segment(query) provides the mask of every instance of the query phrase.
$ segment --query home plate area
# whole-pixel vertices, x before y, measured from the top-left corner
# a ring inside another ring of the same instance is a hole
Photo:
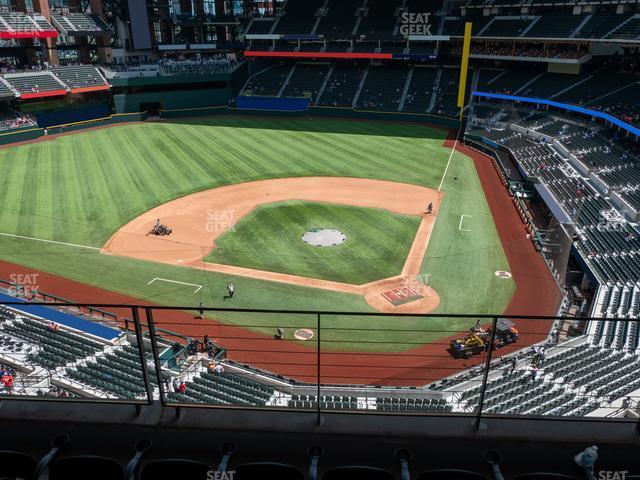
[[[400,287],[398,288],[382,292],[381,293],[382,296],[395,306],[397,306],[412,302],[419,299],[424,297],[416,292],[416,291],[409,287]]]

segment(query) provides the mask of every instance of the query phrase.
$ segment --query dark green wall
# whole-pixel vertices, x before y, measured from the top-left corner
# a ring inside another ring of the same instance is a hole
[[[118,94],[114,95],[114,104],[116,113],[125,113],[140,112],[140,103],[149,103],[160,102],[162,110],[191,109],[227,105],[232,96],[232,88],[224,88],[222,89],[207,89],[151,92],[128,94]]]

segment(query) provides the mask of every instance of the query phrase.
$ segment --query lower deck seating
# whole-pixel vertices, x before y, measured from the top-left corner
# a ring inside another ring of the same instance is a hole
[[[185,403],[197,403],[220,404],[247,406],[264,406],[274,393],[273,388],[242,375],[231,373],[225,373],[218,375],[207,373],[203,373],[186,384],[186,390],[185,394],[177,393],[168,393],[169,401]]]
[[[38,73],[8,74],[4,76],[5,80],[15,89],[21,94],[31,94],[43,92],[62,90],[64,94],[64,87],[50,72],[42,72]]]
[[[357,101],[356,108],[365,110],[398,111],[409,70],[405,67],[391,68],[393,67],[370,67],[368,74]]]
[[[452,406],[447,404],[446,400],[442,399],[423,398],[389,397],[378,397],[376,400],[376,407],[378,411],[387,412],[426,413],[448,413],[452,412]]]
[[[79,65],[77,66],[72,66],[52,67],[50,70],[70,88],[77,88],[101,86],[105,86],[107,85],[103,77],[102,77],[94,66],[86,65]]]
[[[8,109],[0,109],[0,131],[5,131],[29,127],[33,127],[37,125],[36,120],[27,114],[23,114],[7,108]]]
[[[328,80],[324,91],[318,102],[319,105],[337,107],[351,107],[365,70],[361,65],[341,64],[336,64]]]
[[[37,352],[32,353],[28,355],[28,360],[34,364],[52,369],[89,356],[102,349],[103,345],[87,338],[59,329],[53,330],[43,323],[39,321],[24,318],[3,324],[2,331],[10,336],[21,339],[38,348]]]
[[[420,113],[425,113],[429,110],[434,91],[437,74],[437,69],[425,67],[427,68],[414,67],[410,83],[408,89],[403,108],[403,112]]]
[[[440,82],[437,90],[435,94],[435,102],[431,112],[438,115],[453,117],[457,115],[459,111],[457,105],[458,87],[458,83],[460,71],[456,68],[442,68],[441,73]]]
[[[242,93],[244,95],[277,96],[292,68],[292,64],[285,64],[281,65],[275,65],[268,69],[250,78],[250,79]]]
[[[306,97],[311,98],[312,102],[315,102],[322,86],[324,83],[329,72],[330,64],[312,64],[298,63],[283,92],[283,96],[288,97]]]
[[[316,409],[319,407],[325,410],[329,409],[334,410],[354,410],[358,408],[357,397],[353,396],[335,395],[321,395],[319,402],[317,395],[302,395],[294,394],[288,402],[288,407],[300,409]]]

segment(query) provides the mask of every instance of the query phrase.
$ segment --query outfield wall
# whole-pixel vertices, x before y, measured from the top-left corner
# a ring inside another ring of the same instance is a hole
[[[346,108],[311,107],[308,111],[294,112],[246,109],[237,109],[222,105],[218,106],[186,108],[160,110],[160,117],[168,119],[173,119],[193,117],[232,114],[241,114],[248,115],[306,117],[311,115],[322,117],[334,117],[365,120],[400,121],[425,123],[448,128],[455,128],[459,126],[458,121],[450,118],[428,115],[364,111],[358,111]],[[51,135],[122,123],[146,121],[148,115],[144,112],[120,113],[90,120],[53,125],[43,128],[34,127],[0,134],[0,145],[4,145],[37,139],[44,135]]]
[[[37,139],[43,135],[44,135],[44,130],[37,127],[33,127],[24,129],[12,131],[0,134],[0,145],[4,145]]]
[[[251,115],[304,117],[315,116],[339,117],[352,119],[414,122],[431,124],[445,128],[458,128],[459,120],[451,118],[425,114],[413,114],[389,112],[362,111],[349,108],[317,107],[311,107],[307,110],[299,111],[289,111],[262,109],[235,108],[223,106],[216,107],[187,108],[175,109],[165,109],[160,111],[160,117],[171,119],[187,117],[228,114],[240,114]]]
[[[110,108],[107,102],[101,102],[87,105],[76,105],[64,108],[47,111],[39,111],[31,112],[36,116],[39,127],[44,128],[57,125],[89,121],[110,116]]]
[[[93,120],[57,125],[46,128],[47,134],[51,135],[86,129],[121,123],[138,122],[146,120],[147,116],[146,112],[135,112],[137,113],[121,114],[117,114]]]
[[[280,112],[298,112],[308,110],[311,99],[307,98],[272,97],[262,96],[252,96],[241,96],[237,97],[236,102],[237,108],[241,109],[258,110],[272,110]]]
[[[4,133],[0,134],[0,145],[5,145],[27,141],[34,140],[46,135],[51,135],[76,131],[92,128],[121,123],[138,122],[146,120],[147,114],[143,112],[137,112],[129,114],[117,114],[97,119],[50,126],[46,128],[33,127]]]

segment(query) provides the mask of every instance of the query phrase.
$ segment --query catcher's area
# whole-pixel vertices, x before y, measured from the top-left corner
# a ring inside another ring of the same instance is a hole
[[[185,196],[154,208],[131,221],[112,236],[103,248],[102,252],[144,260],[191,267],[228,274],[362,295],[371,306],[382,312],[405,313],[428,313],[437,307],[440,301],[437,293],[430,287],[421,282],[419,274],[438,212],[443,192],[419,186],[387,181],[336,177],[302,177],[248,182],[221,187]],[[321,202],[384,209],[396,213],[423,216],[401,275],[362,285],[354,285],[312,278],[206,262],[202,261],[215,246],[215,240],[256,207],[260,205],[291,200]],[[170,236],[149,235],[158,218],[173,230]],[[425,208],[430,202],[433,206],[432,214],[425,214]],[[394,295],[403,296],[402,301],[395,301]]]

